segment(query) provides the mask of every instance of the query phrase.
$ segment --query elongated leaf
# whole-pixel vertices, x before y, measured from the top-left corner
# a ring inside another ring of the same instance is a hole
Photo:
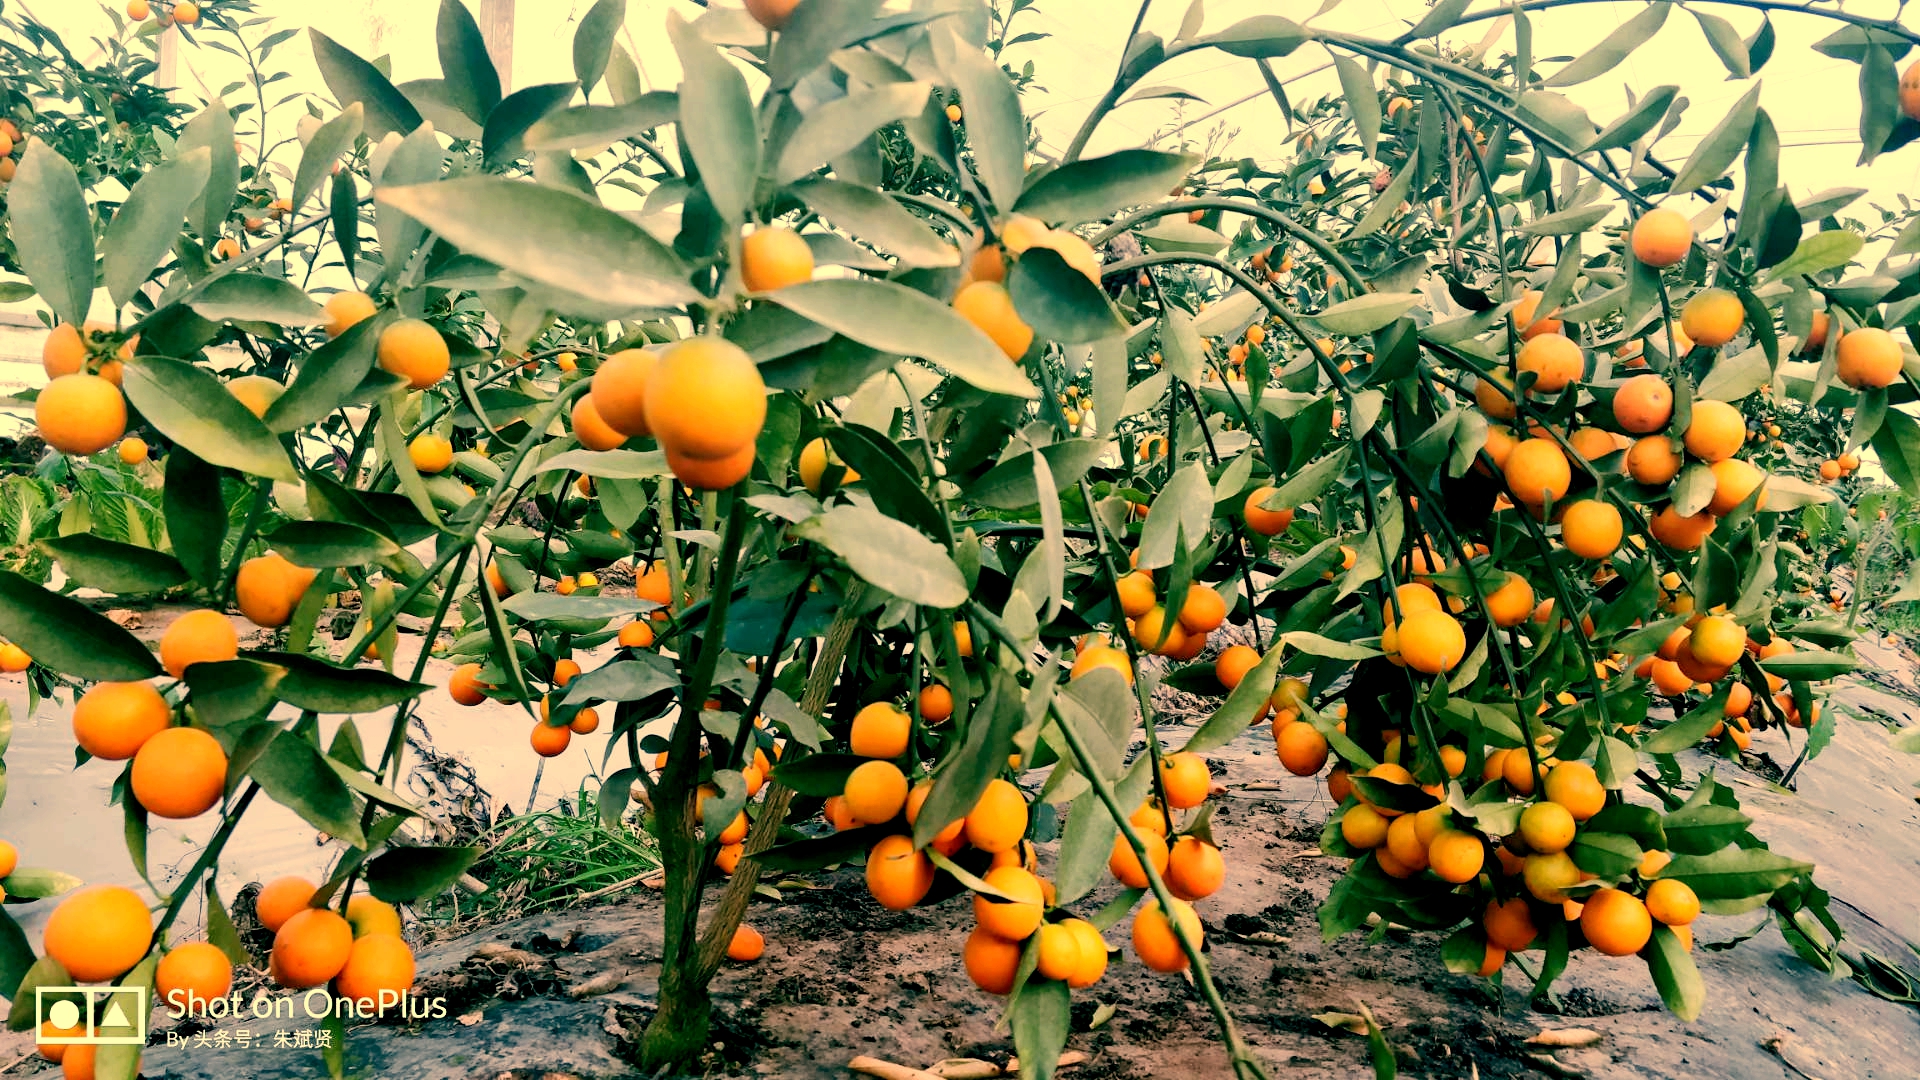
[[[1517,231],[1525,235],[1571,235],[1585,232],[1606,218],[1618,207],[1611,202],[1597,202],[1582,206],[1543,215],[1521,225]]]
[[[218,583],[222,572],[222,545],[230,522],[221,489],[220,471],[183,448],[177,448],[166,457],[163,510],[168,532],[178,557],[199,583],[210,588]]]
[[[1801,240],[1790,255],[1771,269],[1767,276],[1768,281],[1779,281],[1797,275],[1811,275],[1847,265],[1864,246],[1864,238],[1849,228],[1818,232]]]
[[[296,173],[290,201],[295,213],[299,212],[341,155],[351,149],[362,129],[364,121],[364,105],[359,101],[345,106],[340,114],[325,123],[315,132],[305,147]]]
[[[1648,132],[1665,117],[1678,91],[1678,86],[1662,85],[1646,92],[1635,106],[1601,131],[1587,149],[1598,151],[1629,146]]]
[[[1749,49],[1731,23],[1719,16],[1697,8],[1688,8],[1689,13],[1695,18],[1713,51],[1727,69],[1731,77],[1743,79],[1751,75]]]
[[[827,61],[830,55],[872,33],[882,5],[881,0],[836,0],[825,4],[804,4],[793,8],[774,45],[767,68],[771,89],[778,92],[789,89]]]
[[[1734,900],[1771,893],[1796,877],[1813,869],[1811,864],[1797,861],[1762,848],[1745,848],[1729,846],[1710,854],[1700,855],[1683,854],[1675,857],[1657,876],[1685,882],[1703,900]]]
[[[502,602],[502,609],[524,620],[535,622],[560,620],[575,621],[604,621],[634,615],[656,608],[657,604],[632,597],[608,596],[564,596],[553,593],[539,593],[530,591],[516,594]]]
[[[783,150],[775,172],[778,180],[786,183],[807,175],[823,161],[835,160],[864,143],[878,128],[921,112],[930,98],[931,86],[923,81],[886,84],[825,102],[808,110]]]
[[[1426,37],[1433,37],[1450,28],[1459,17],[1470,6],[1471,0],[1438,0],[1413,27],[1400,37],[1401,41],[1410,41]]]
[[[1596,45],[1546,80],[1543,85],[1551,87],[1571,86],[1593,79],[1615,68],[1634,51],[1651,39],[1663,24],[1671,8],[1670,4],[1662,2],[1649,5],[1610,33]]]
[[[1676,175],[1668,190],[1676,194],[1689,192],[1724,175],[1745,148],[1755,120],[1761,86],[1757,81],[1748,92],[1742,96],[1708,135],[1697,144],[1692,154]]]
[[[380,189],[375,199],[416,219],[462,249],[540,283],[596,300],[639,307],[672,306],[699,297],[687,279],[687,269],[673,253],[634,222],[567,191],[490,177],[471,177],[441,182]]]
[[[699,122],[680,126],[680,138],[698,168],[701,182],[721,220],[737,224],[745,219],[760,171],[760,141],[752,101],[743,75],[675,12],[669,16],[667,30],[682,63],[683,77],[679,92],[682,115],[699,117]]]
[[[818,543],[845,559],[856,574],[876,587],[910,601],[932,607],[953,609],[965,602],[969,595],[966,581],[945,550],[914,528],[862,506],[839,506],[794,527],[795,536]]]
[[[1307,32],[1293,20],[1274,15],[1258,15],[1240,21],[1219,32],[1196,40],[1195,45],[1209,45],[1235,56],[1257,59],[1284,57],[1292,52],[1307,39]]]
[[[159,431],[206,462],[273,479],[297,481],[299,477],[280,442],[249,409],[223,387],[206,369],[168,358],[148,356],[126,366],[122,384],[128,398]]]
[[[425,847],[395,846],[370,860],[366,868],[367,888],[377,897],[390,903],[414,903],[437,896],[453,887],[482,852],[476,847]]]
[[[508,96],[488,115],[482,138],[484,156],[488,166],[500,168],[522,157],[526,151],[524,135],[531,126],[569,101],[577,89],[577,85],[569,82],[526,87]]]
[[[937,55],[952,86],[958,90],[967,116],[967,136],[974,152],[974,166],[996,207],[1012,208],[1022,195],[1026,172],[1027,130],[1016,92],[997,61],[961,37],[956,27],[945,25],[932,30]]]
[[[212,281],[190,305],[196,314],[211,322],[234,320],[278,323],[284,325],[315,325],[325,320],[322,307],[313,302],[299,287],[284,279],[259,273],[234,273]]]
[[[390,310],[383,310],[349,328],[346,332],[307,354],[293,382],[269,407],[263,418],[268,429],[277,434],[292,432],[316,423],[354,396],[363,380],[372,369],[379,335],[395,316]]]
[[[316,64],[327,86],[342,107],[359,101],[365,108],[364,125],[370,137],[377,139],[391,131],[405,135],[421,124],[421,117],[412,104],[377,68],[316,29],[309,29]],[[444,66],[446,59],[443,49],[442,60]]]
[[[114,594],[136,594],[157,592],[187,583],[191,578],[179,560],[163,552],[82,533],[41,541],[40,545],[56,558],[69,578],[80,585]]]
[[[36,290],[61,321],[78,324],[85,320],[95,283],[92,221],[75,169],[59,152],[37,138],[30,138],[7,192],[9,216],[13,222],[32,222],[32,227],[11,229],[19,263]]]
[[[1692,956],[1672,929],[1656,923],[1647,953],[1650,972],[1663,1001],[1672,1013],[1681,1020],[1689,1022],[1698,1019],[1706,1000],[1705,987]]]
[[[1020,317],[1031,325],[1040,337],[1062,343],[1086,343],[1123,334],[1128,329],[1113,308],[1104,291],[1077,269],[1069,266],[1053,249],[1035,247],[1028,250],[1008,271],[1006,283]]]
[[[365,843],[359,822],[359,806],[347,786],[313,745],[290,733],[282,732],[271,741],[248,773],[269,796],[327,834],[357,847],[363,847]]]
[[[573,67],[579,86],[590,95],[607,70],[615,38],[625,21],[626,0],[598,0],[579,21],[572,43]]]
[[[569,150],[602,146],[636,136],[679,119],[679,95],[669,91],[657,91],[645,94],[627,103],[614,106],[584,105],[549,113],[526,130],[522,140],[530,151]]]
[[[928,267],[951,267],[959,264],[959,250],[890,196],[879,190],[835,180],[820,179],[794,186],[794,193],[828,221],[877,247],[893,253],[905,266]]]
[[[224,231],[236,197],[240,174],[232,117],[223,101],[216,97],[208,107],[190,121],[182,131],[175,152],[183,154],[197,148],[206,148],[210,155],[209,175],[201,194],[190,209],[189,221],[200,234],[204,244],[210,248]]]
[[[11,571],[0,571],[0,635],[25,649],[37,661],[64,674],[91,681],[132,681],[152,677],[162,670],[154,656],[131,633],[76,600],[52,592]]]
[[[297,565],[314,568],[350,567],[380,560],[396,554],[401,550],[391,539],[367,528],[341,522],[312,521],[287,523],[266,536],[266,543]]]
[[[1064,164],[1044,175],[1022,194],[1013,209],[1054,224],[1071,225],[1104,219],[1122,208],[1151,204],[1164,198],[1169,190],[1181,183],[1198,160],[1191,155],[1132,148],[1101,157]]]
[[[1008,510],[1022,509],[1036,505],[1039,500],[1032,458],[1034,451],[1028,451],[1002,461],[975,482],[967,491],[968,498],[985,506]],[[1058,492],[1078,483],[1108,451],[1108,444],[1090,439],[1074,439],[1047,445],[1036,452],[1045,457]]]
[[[1314,321],[1331,333],[1350,336],[1371,333],[1392,323],[1422,299],[1417,293],[1370,293],[1338,303],[1314,316]]]
[[[1886,48],[1876,44],[1868,49],[1857,78],[1862,106],[1858,128],[1862,147],[1856,165],[1868,165],[1881,153],[1896,125],[1902,118],[1899,79],[1893,60]]]
[[[198,199],[207,182],[212,151],[197,147],[155,167],[137,182],[107,228],[104,239],[103,278],[110,296],[116,306],[126,305],[176,241],[188,208]]]
[[[1033,1080],[1053,1080],[1070,1028],[1071,995],[1066,983],[1052,980],[1028,980],[1010,1006],[1010,1020],[1016,1051],[1023,1065],[1020,1074]]]
[[[788,287],[770,295],[769,299],[858,343],[887,352],[920,357],[980,389],[1025,398],[1037,397],[1038,391],[1017,364],[1011,363],[988,336],[949,307],[925,294],[896,283],[857,279],[821,279]]]
[[[1343,54],[1334,54],[1334,63],[1342,89],[1342,94],[1353,117],[1356,131],[1364,152],[1368,158],[1376,157],[1381,118],[1379,97],[1371,77],[1357,61]]]
[[[447,95],[452,105],[477,125],[482,125],[502,97],[501,82],[490,55],[483,35],[462,0],[441,0],[436,27],[437,50]]]

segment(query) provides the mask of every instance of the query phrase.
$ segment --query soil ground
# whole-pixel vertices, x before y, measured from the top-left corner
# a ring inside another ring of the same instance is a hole
[[[1214,974],[1246,1037],[1278,1077],[1371,1077],[1366,1040],[1325,1026],[1313,1015],[1369,1008],[1384,1027],[1404,1077],[1446,1078],[1577,1075],[1614,1080],[1879,1080],[1920,1075],[1920,1013],[1819,973],[1797,959],[1772,926],[1732,951],[1711,951],[1761,921],[1761,913],[1697,923],[1709,1008],[1691,1025],[1664,1012],[1642,963],[1577,953],[1553,1000],[1531,1005],[1517,976],[1503,995],[1486,981],[1448,974],[1438,960],[1438,936],[1394,932],[1322,942],[1314,914],[1340,868],[1317,852],[1316,837],[1331,807],[1320,781],[1294,778],[1279,768],[1264,726],[1211,756],[1224,787],[1212,826],[1230,862],[1226,888],[1201,904]],[[857,866],[774,883],[781,899],[759,899],[747,917],[769,940],[764,960],[724,970],[715,982],[715,1042],[693,1076],[843,1078],[850,1058],[864,1054],[921,1068],[949,1056],[1006,1060],[1013,1043],[997,1022],[1000,1003],[971,986],[958,957],[972,918],[965,902],[891,913],[869,899]],[[353,1028],[346,1059],[348,1077],[409,1079],[586,1080],[637,1075],[629,1054],[654,1002],[660,941],[658,896],[643,890],[597,906],[505,922],[421,949],[422,991],[451,994],[448,1019]],[[1794,794],[1724,761],[1717,770],[1780,850],[1813,860],[1854,945],[1913,960],[1902,939],[1920,925],[1920,816],[1912,796],[1920,760],[1892,750],[1883,726],[1845,719],[1833,745],[1803,771]],[[1205,1005],[1184,978],[1150,974],[1123,947],[1100,985],[1075,994],[1073,1048],[1090,1058],[1062,1075],[1077,1080],[1231,1076]],[[182,1078],[325,1076],[318,1050],[274,1045],[320,1023],[304,1020],[221,1024],[170,1048],[163,1029],[146,1055],[145,1075]],[[1920,723],[1920,697],[1910,653],[1879,649],[1873,685],[1855,679],[1838,696],[1857,713],[1900,723]],[[1600,1032],[1598,1044],[1539,1062],[1524,1041],[1541,1030],[1572,1027]],[[1791,755],[1775,731],[1754,746],[1784,763]],[[0,1045],[0,1065],[27,1051],[24,1034]],[[577,1000],[566,990],[592,982],[613,990]],[[48,1071],[33,1057],[0,1072]],[[1080,906],[1089,913],[1114,892],[1108,887]],[[1124,947],[1125,923],[1106,936]],[[244,1026],[253,1046],[233,1043]]]

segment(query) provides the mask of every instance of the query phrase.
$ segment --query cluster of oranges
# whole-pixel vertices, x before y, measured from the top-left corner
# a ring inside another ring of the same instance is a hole
[[[201,13],[199,5],[192,0],[176,0],[170,5],[163,8],[160,17],[163,26],[169,22],[190,26],[198,23]],[[144,21],[153,15],[151,0],[129,0],[125,10],[128,18],[135,22]]]
[[[24,140],[21,130],[13,120],[8,118],[0,118],[0,184],[10,183],[16,173],[18,156],[24,152]]]
[[[1117,580],[1117,591],[1122,612],[1128,620],[1130,633],[1142,649],[1177,660],[1192,660],[1205,649],[1209,634],[1225,622],[1229,605],[1216,589],[1200,582],[1190,585],[1178,612],[1169,612],[1161,602],[1151,572],[1136,569]]]
[[[718,490],[733,486],[749,475],[755,458],[755,444],[767,416],[766,386],[752,358],[735,344],[716,336],[698,336],[678,342],[658,354],[646,349],[628,349],[607,357],[592,375],[590,393],[579,398],[571,414],[575,437],[589,450],[612,450],[624,445],[629,438],[651,436],[665,453],[668,465],[683,485],[700,490]]]
[[[1019,362],[1031,348],[1036,332],[1022,319],[1004,282],[1010,263],[1030,249],[1051,249],[1070,267],[1082,273],[1097,286],[1101,283],[1101,258],[1088,242],[1069,230],[1052,228],[1030,215],[1012,215],[1002,226],[994,241],[981,240],[965,267],[960,284],[951,302],[955,311],[990,337],[1010,361]]]
[[[319,890],[307,879],[291,875],[265,884],[255,899],[255,912],[262,925],[276,934],[269,958],[269,975],[279,984],[290,989],[308,989],[331,983],[337,996],[354,1002],[361,1013],[369,1016],[385,994],[394,995],[412,987],[416,968],[412,950],[403,939],[401,919],[395,906],[366,894],[351,897],[343,915],[314,902]]]

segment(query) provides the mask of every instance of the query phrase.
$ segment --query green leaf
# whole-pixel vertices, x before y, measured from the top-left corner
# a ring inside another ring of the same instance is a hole
[[[298,708],[321,713],[365,713],[389,707],[430,689],[425,685],[398,678],[377,667],[342,667],[316,657],[290,653],[257,651],[247,654],[251,658],[283,668],[287,672],[276,688],[280,699]]]
[[[560,471],[577,473],[598,478],[633,480],[654,478],[671,475],[662,451],[638,451],[626,450],[596,451],[577,449],[557,454],[543,462],[535,471],[540,473]]]
[[[210,164],[207,182],[188,215],[189,221],[200,234],[205,245],[210,248],[224,232],[236,197],[240,174],[232,117],[223,101],[216,97],[205,109],[186,125],[176,146],[176,154],[182,154],[203,147],[210,151]]]
[[[1869,164],[1880,154],[1895,126],[1901,119],[1899,76],[1892,58],[1886,49],[1877,44],[1868,48],[1858,76],[1861,105],[1859,135],[1862,146],[1856,165],[1863,166]]]
[[[1034,506],[1039,502],[1032,459],[1033,450],[1003,460],[978,479],[967,490],[968,499],[981,505],[1004,510],[1018,510]],[[1045,458],[1058,492],[1077,484],[1108,451],[1108,444],[1090,439],[1073,439],[1040,448],[1037,452]]]
[[[359,823],[359,805],[345,783],[312,744],[293,734],[284,731],[273,738],[249,770],[249,774],[268,795],[326,834],[356,847],[364,847],[366,842]]]
[[[1373,204],[1360,222],[1346,238],[1349,241],[1369,235],[1378,230],[1398,211],[1401,204],[1406,200],[1413,181],[1418,174],[1422,163],[1417,147],[1410,154],[1398,173],[1393,176],[1388,186],[1376,196]]]
[[[1723,722],[1728,691],[1724,688],[1710,696],[1705,703],[1673,721],[1646,739],[1639,748],[1644,752],[1651,754],[1674,754],[1698,744],[1715,723]]]
[[[1590,80],[1611,71],[1654,36],[1663,24],[1671,8],[1670,4],[1662,2],[1651,4],[1617,27],[1596,45],[1575,60],[1567,64],[1542,84],[1549,87],[1571,86]]]
[[[364,107],[359,101],[346,106],[340,114],[320,126],[306,144],[297,169],[290,199],[294,214],[300,212],[323,178],[327,176],[342,154],[351,150],[363,127]]]
[[[878,588],[915,603],[942,609],[956,608],[967,601],[969,593],[964,577],[945,550],[914,528],[862,506],[844,504],[794,526],[796,537],[816,542],[845,559],[856,574]]]
[[[841,794],[845,786],[846,778],[857,768],[868,760],[851,754],[811,754],[801,757],[789,757],[774,764],[773,778],[802,796],[823,797]]]
[[[572,60],[577,82],[589,95],[607,70],[615,37],[624,25],[627,0],[598,0],[580,20],[572,41]]]
[[[1286,631],[1277,637],[1277,642],[1309,655],[1338,660],[1362,660],[1384,655],[1378,650],[1329,638],[1312,631]]]
[[[1870,442],[1886,476],[1911,497],[1920,498],[1920,422],[1902,411],[1889,408]]]
[[[1042,339],[1071,344],[1087,343],[1122,334],[1128,329],[1113,308],[1103,289],[1070,265],[1054,249],[1034,247],[1022,255],[1008,271],[1006,284],[1019,314]]]
[[[1597,202],[1542,215],[1521,225],[1516,231],[1524,235],[1572,235],[1586,232],[1610,215],[1618,207],[1610,202]]]
[[[1272,648],[1229,694],[1223,705],[1204,721],[1182,748],[1184,752],[1203,753],[1227,744],[1248,728],[1265,710],[1278,678],[1278,672],[1284,657],[1284,649]]]
[[[294,381],[268,408],[262,419],[268,430],[277,434],[293,432],[319,422],[340,406],[357,396],[357,390],[372,369],[379,335],[395,316],[391,309],[383,309],[305,355]]]
[[[1139,231],[1138,236],[1148,248],[1156,253],[1215,254],[1227,248],[1229,240],[1216,231],[1183,219],[1163,218],[1153,228]]]
[[[822,67],[833,53],[872,35],[882,5],[880,0],[839,0],[829,4],[806,4],[794,7],[774,44],[767,68],[771,89],[780,92],[788,90],[814,71]]]
[[[290,521],[265,536],[266,543],[297,565],[319,569],[358,566],[388,558],[402,551],[393,540],[373,530],[350,524],[332,521]]]
[[[1177,546],[1183,533],[1189,547],[1206,535],[1214,507],[1212,488],[1203,465],[1197,460],[1176,471],[1153,501],[1137,549],[1139,568],[1152,570],[1171,565],[1175,559]]]
[[[576,84],[569,82],[530,86],[510,94],[488,115],[483,131],[482,142],[485,161],[492,168],[502,168],[522,157],[526,151],[524,135],[531,126],[568,102],[578,88]]]
[[[36,137],[30,137],[7,193],[9,216],[13,222],[33,222],[33,227],[11,229],[17,260],[36,290],[62,322],[81,324],[86,318],[94,287],[94,239],[91,216],[75,170],[59,152]]]
[[[89,681],[135,681],[158,675],[163,670],[145,645],[124,629],[75,599],[54,593],[13,572],[0,570],[0,635],[26,650],[35,660],[62,674]]]
[[[1287,480],[1263,505],[1269,509],[1296,508],[1316,498],[1344,473],[1351,453],[1347,446],[1341,448],[1301,470]]]
[[[1722,177],[1745,149],[1755,121],[1761,84],[1757,82],[1742,96],[1716,126],[1698,144],[1669,186],[1670,194],[1684,194]]]
[[[462,0],[441,0],[436,27],[437,50],[447,97],[452,105],[477,125],[483,123],[502,97],[501,84],[481,31]]]
[[[966,113],[967,139],[973,150],[973,164],[995,207],[1005,209],[1015,206],[1022,194],[1026,176],[1027,129],[1016,91],[996,59],[963,38],[950,20],[930,31],[936,57],[952,86],[958,91]]]
[[[992,339],[948,306],[917,290],[892,282],[847,278],[815,280],[791,286],[768,295],[772,301],[863,345],[889,353],[919,356],[981,390],[1025,398],[1037,398],[1038,391],[1017,364],[1011,363]]]
[[[835,160],[863,144],[879,128],[920,113],[928,103],[931,86],[923,82],[892,83],[859,91],[815,105],[805,113],[798,127],[787,140],[775,169],[776,179],[784,183],[804,177],[824,161]]]
[[[24,933],[12,916],[0,908],[0,988],[5,988],[18,999],[15,988],[20,988],[23,981],[36,962],[35,954]],[[35,997],[30,990],[23,996],[30,998]]]
[[[652,610],[660,606],[652,602],[631,597],[605,595],[599,596],[564,596],[554,593],[538,593],[529,591],[515,594],[502,602],[502,609],[518,617],[531,622],[554,621],[606,621]]]
[[[440,177],[445,158],[435,133],[430,127],[423,127],[406,136],[388,155],[373,183],[377,194],[389,189],[436,180]],[[374,222],[381,250],[411,253],[424,242],[426,226],[418,219],[389,204],[376,200]],[[414,260],[410,257],[384,260],[381,275],[382,280],[397,282],[401,274]]]
[[[468,846],[447,847],[435,846],[408,847],[396,846],[370,860],[366,867],[367,888],[375,896],[390,903],[415,903],[435,897],[453,887],[480,854],[480,848]]]
[[[1369,293],[1337,303],[1311,318],[1329,333],[1348,336],[1371,333],[1392,323],[1421,301],[1421,296],[1413,293]]]
[[[1262,59],[1287,56],[1307,40],[1308,32],[1292,20],[1272,15],[1260,15],[1244,19],[1230,26],[1226,30],[1194,40],[1194,46],[1211,46],[1233,55],[1245,58]]]
[[[1751,75],[1749,49],[1733,25],[1724,18],[1696,8],[1688,8],[1689,13],[1693,15],[1699,24],[1710,46],[1726,68],[1731,78],[1744,79]]]
[[[195,663],[187,668],[184,676],[198,719],[216,729],[263,717],[277,702],[276,692],[286,673],[285,669],[248,658]]]
[[[959,265],[959,249],[941,237],[889,195],[876,189],[836,180],[820,179],[793,186],[794,194],[829,222],[874,246],[893,253],[903,266],[937,268]]]
[[[1703,900],[1734,900],[1769,894],[1800,875],[1814,870],[1812,864],[1796,861],[1763,848],[1746,848],[1731,846],[1706,855],[1685,854],[1676,856],[1657,876],[1678,880],[1688,885]],[[1673,827],[1669,816],[1668,832],[1671,841]]]
[[[1144,205],[1161,201],[1169,190],[1181,183],[1197,162],[1195,156],[1143,149],[1128,149],[1101,157],[1068,163],[1048,172],[1022,194],[1012,209],[1016,212],[1031,215],[1044,221],[1065,226],[1101,220],[1126,207]]]
[[[1065,1046],[1070,1028],[1071,995],[1066,983],[1052,980],[1029,979],[1009,1006],[1009,1015],[1016,1052],[1022,1064],[1020,1071],[1023,1080],[1053,1080],[1061,1053]]]
[[[1372,78],[1362,66],[1351,57],[1336,53],[1333,60],[1342,90],[1342,95],[1353,117],[1356,133],[1363,151],[1368,158],[1377,158],[1377,145],[1381,122],[1379,95]]]
[[[1845,654],[1827,651],[1805,651],[1784,654],[1759,661],[1763,670],[1791,681],[1813,682],[1826,680],[1855,670],[1858,665],[1855,659]]]
[[[1695,398],[1735,402],[1747,397],[1770,383],[1773,372],[1763,347],[1757,345],[1731,357],[1719,360],[1702,380],[1695,393]]]
[[[1632,144],[1648,132],[1664,118],[1678,92],[1678,87],[1671,85],[1661,85],[1647,92],[1636,105],[1602,130],[1586,149],[1593,151],[1623,148]]]
[[[680,139],[699,171],[700,180],[721,220],[736,225],[746,219],[760,171],[761,146],[753,104],[742,73],[675,12],[668,17],[667,30],[684,69],[679,91],[682,116],[699,117],[699,123],[680,125]]]
[[[1706,999],[1705,987],[1692,956],[1672,929],[1656,923],[1647,952],[1648,966],[1657,989],[1670,1012],[1683,1021],[1692,1022],[1700,1015]]]
[[[546,285],[600,301],[639,308],[669,307],[700,298],[687,279],[687,269],[673,252],[632,221],[568,191],[492,177],[469,177],[441,182],[377,190],[377,202],[411,216],[463,250]]]
[[[523,140],[527,148],[534,151],[565,150],[600,147],[624,140],[677,120],[679,116],[679,98],[673,91],[649,92],[628,103],[616,106],[584,105],[549,113],[526,130]]]
[[[207,184],[212,152],[198,147],[154,167],[134,185],[127,199],[111,220],[104,235],[103,278],[114,305],[125,306],[179,237],[184,216]]]
[[[323,309],[290,281],[260,273],[233,273],[214,280],[189,305],[195,313],[211,322],[234,321],[270,322],[285,325],[315,325],[325,320]]]
[[[374,66],[315,29],[309,29],[316,64],[324,81],[342,108],[357,101],[364,106],[364,128],[371,139],[378,140],[390,131],[406,135],[420,125],[421,117],[410,101]],[[445,45],[442,46],[442,64],[446,63]],[[447,19],[443,8],[442,23]]]
[[[1846,265],[1864,248],[1864,238],[1858,233],[1848,229],[1838,229],[1818,232],[1801,240],[1791,255],[1773,267],[1767,275],[1768,282],[1779,281],[1797,275],[1811,275]]]
[[[109,540],[89,534],[81,533],[40,541],[40,545],[57,559],[66,575],[78,585],[113,594],[136,594],[157,592],[187,583],[191,576],[174,556],[146,547]]]
[[[59,962],[49,956],[32,962],[11,993],[11,1003],[7,1021],[8,1030],[27,1031],[35,1026],[38,996],[35,990],[40,987],[59,988],[73,986],[73,979]]]
[[[124,367],[123,388],[129,400],[160,433],[206,462],[277,480],[297,481],[299,477],[280,442],[244,404],[226,390],[206,369],[166,357],[144,356]]]
[[[84,884],[83,879],[64,871],[50,869],[18,868],[6,879],[9,896],[24,899],[41,899],[50,898],[68,893]]]
[[[167,530],[177,557],[203,586],[211,587],[219,583],[222,571],[222,546],[229,520],[221,489],[219,470],[207,464],[185,449],[177,448],[166,457],[163,509]]]
[[[1644,853],[1640,845],[1634,838],[1619,834],[1586,829],[1580,832],[1567,850],[1569,855],[1582,870],[1603,878],[1616,878],[1631,871],[1641,863]]]

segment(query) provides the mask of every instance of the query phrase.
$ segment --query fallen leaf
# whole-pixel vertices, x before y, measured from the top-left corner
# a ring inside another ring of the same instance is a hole
[[[1364,1017],[1356,1014],[1337,1012],[1314,1014],[1312,1018],[1333,1029],[1359,1035],[1367,1035],[1367,1025]]]
[[[568,992],[572,998],[581,999],[610,992],[620,987],[626,980],[628,973],[624,971],[609,971],[570,988]]]
[[[1569,1080],[1578,1080],[1587,1076],[1585,1072],[1562,1063],[1548,1053],[1530,1053],[1525,1056],[1528,1062],[1540,1071]]]
[[[1116,1007],[1111,1003],[1103,1003],[1095,1009],[1089,1024],[1089,1030],[1096,1030],[1108,1023],[1116,1011]]]
[[[484,1017],[483,1011],[478,1010],[457,1017],[457,1022],[463,1026],[473,1026],[479,1023]]]
[[[986,1080],[1004,1075],[1003,1070],[993,1062],[975,1058],[950,1058],[937,1062],[930,1066],[925,1071],[948,1080]]]
[[[1527,1039],[1528,1045],[1552,1048],[1581,1048],[1596,1044],[1604,1040],[1604,1035],[1596,1030],[1583,1028],[1566,1028],[1545,1030]]]

